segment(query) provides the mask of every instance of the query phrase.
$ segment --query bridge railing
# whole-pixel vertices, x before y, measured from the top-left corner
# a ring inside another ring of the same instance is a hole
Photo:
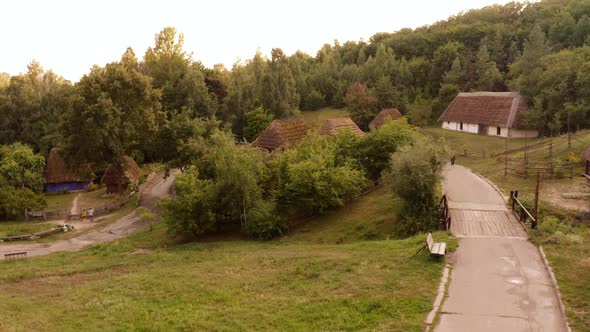
[[[530,220],[531,228],[534,229],[537,227],[537,219],[532,215],[518,198],[519,191],[510,191],[510,202],[512,210],[516,213],[519,218],[519,221],[526,225],[526,222]]]

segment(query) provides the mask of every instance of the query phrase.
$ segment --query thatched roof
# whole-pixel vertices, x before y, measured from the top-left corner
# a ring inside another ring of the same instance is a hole
[[[132,183],[138,180],[140,176],[141,172],[139,167],[132,157],[124,156],[125,162],[123,166],[126,168],[122,175],[113,164],[109,165],[106,169],[103,177],[101,182],[114,184],[118,183],[118,179],[122,177],[123,180],[122,183]]]
[[[319,131],[319,135],[328,135],[332,136],[337,135],[341,131],[347,129],[351,130],[353,134],[358,135],[364,135],[364,133],[356,124],[351,118],[331,118],[333,119],[328,119],[324,122]]]
[[[81,182],[91,181],[93,178],[92,173],[89,167],[84,167],[83,169],[75,171],[68,168],[64,160],[61,155],[61,149],[55,147],[50,150],[46,163],[45,183],[58,183]]]
[[[590,146],[589,146],[583,151],[581,156],[583,160],[590,161]]]
[[[528,108],[526,103],[518,92],[484,92],[464,93],[458,94],[439,118],[438,121],[445,121],[460,122],[507,128],[511,128],[524,129],[523,118],[523,114]]]
[[[394,120],[399,118],[403,116],[397,108],[392,108],[390,109],[384,109],[376,115],[376,117],[370,122],[369,127],[369,128],[373,129],[377,129],[381,127],[386,121],[390,120]]]
[[[269,126],[265,130],[252,144],[253,146],[263,148],[271,151],[285,145],[293,144],[304,138],[310,128],[304,120],[303,117],[292,117],[285,119],[279,119],[273,120]]]

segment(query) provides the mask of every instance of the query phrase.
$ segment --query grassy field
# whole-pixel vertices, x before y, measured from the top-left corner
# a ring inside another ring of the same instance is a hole
[[[367,240],[385,238],[390,234],[394,213],[400,204],[382,188],[360,198],[349,206],[310,221],[288,236],[270,242],[232,241],[209,243],[175,244],[166,234],[164,225],[156,223],[152,229],[112,243],[101,245],[79,252],[62,253],[10,262],[0,261],[0,330],[42,330],[51,331],[74,330],[201,330],[234,331],[260,330],[271,331],[344,331],[360,330],[395,331],[423,331],[425,318],[432,305],[444,262],[430,259],[425,251],[414,255],[423,244],[425,236],[421,235],[403,240]],[[443,233],[437,233],[434,237],[448,242],[451,249],[456,248],[456,241]]]
[[[29,234],[49,229],[53,225],[49,225],[43,222],[33,221],[0,221],[0,237],[5,237],[18,235]]]
[[[565,225],[559,225],[553,229],[540,226],[541,230],[532,232],[532,238],[535,243],[542,245],[558,282],[568,318],[568,322],[574,331],[590,331],[590,272],[590,228],[586,226],[573,227]]]
[[[306,122],[314,129],[319,129],[326,119],[342,117],[350,117],[348,110],[344,108],[339,109],[330,107],[326,107],[315,111],[303,111],[302,115]]]
[[[63,194],[58,194],[46,195],[47,206],[46,210],[69,209],[72,207],[72,203],[76,196],[79,196],[78,203],[79,207],[81,208],[98,207],[103,205],[110,201],[113,198],[105,196],[106,192],[106,187],[103,186],[94,191],[88,192],[71,193]]]
[[[380,187],[359,199],[336,211],[332,211],[322,216],[316,217],[300,226],[291,234],[285,237],[281,241],[309,242],[321,244],[335,244],[366,240],[381,240],[392,234],[392,229],[394,221],[401,204],[399,199],[387,191],[386,187]]]

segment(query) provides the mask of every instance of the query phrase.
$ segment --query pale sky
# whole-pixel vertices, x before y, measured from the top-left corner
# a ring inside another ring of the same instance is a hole
[[[95,64],[102,65],[119,59],[129,45],[141,60],[147,47],[154,45],[154,35],[168,25],[185,34],[185,50],[209,67],[221,62],[229,68],[238,59],[246,60],[252,57],[259,47],[265,55],[274,47],[282,48],[288,56],[299,49],[313,56],[324,43],[332,43],[336,38],[342,43],[349,40],[367,40],[376,32],[393,32],[405,27],[413,28],[438,21],[460,12],[496,3],[507,3],[507,0],[412,0],[408,1],[380,0],[342,0],[338,1],[304,0],[283,1],[277,0],[244,0],[240,1],[222,0],[199,1],[161,0],[70,0],[2,0],[0,4],[0,71],[15,75],[26,70],[26,65],[36,58],[45,67],[75,82]]]

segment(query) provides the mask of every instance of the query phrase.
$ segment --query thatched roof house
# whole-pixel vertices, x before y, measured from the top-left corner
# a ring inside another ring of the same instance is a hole
[[[402,115],[400,111],[396,108],[393,108],[389,109],[384,109],[376,115],[376,117],[370,122],[369,127],[371,129],[377,129],[381,127],[386,121],[391,120],[395,120],[402,117]]]
[[[253,146],[265,149],[271,151],[284,146],[294,144],[304,138],[310,128],[308,124],[304,121],[303,117],[292,117],[290,118],[273,120],[269,126],[265,130],[252,144]]]
[[[346,129],[350,130],[353,134],[358,135],[363,135],[365,134],[356,124],[351,118],[333,118],[331,119],[327,119],[320,128],[319,133],[321,135],[326,135],[333,136],[338,135],[339,132]]]
[[[86,190],[87,186],[92,182],[93,178],[91,170],[87,167],[81,170],[73,170],[69,169],[61,155],[61,149],[54,147],[50,151],[46,161],[45,180],[44,190],[47,192],[53,193],[58,192],[73,191]]]
[[[141,171],[139,167],[135,161],[130,156],[124,156],[125,162],[123,165],[124,171],[119,170],[113,164],[109,165],[105,171],[102,182],[106,184],[106,190],[107,194],[120,194],[126,191],[129,185],[136,183],[140,176]]]
[[[535,130],[525,129],[523,121],[523,114],[527,111],[528,107],[525,101],[518,92],[479,92],[467,93],[463,92],[458,94],[438,119],[442,124],[443,129],[453,130],[479,134],[507,137],[537,137],[539,133]]]

